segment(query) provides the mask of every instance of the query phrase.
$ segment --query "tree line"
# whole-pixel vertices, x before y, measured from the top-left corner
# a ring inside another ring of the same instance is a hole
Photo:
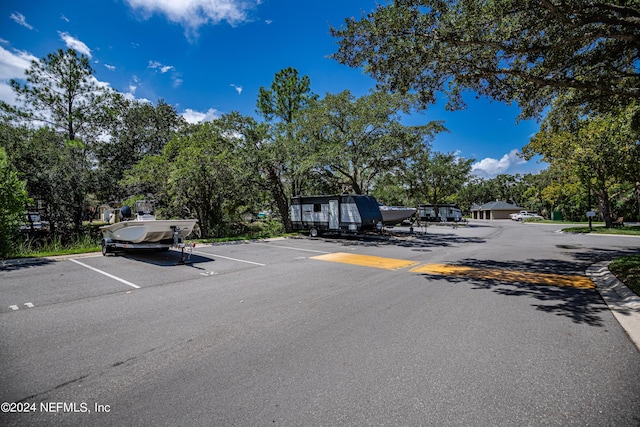
[[[232,232],[256,212],[270,209],[286,231],[290,229],[289,197],[300,194],[343,193],[371,194],[387,204],[457,203],[466,211],[473,205],[501,198],[546,215],[558,210],[566,220],[583,219],[586,210],[595,209],[609,226],[614,215],[637,219],[640,211],[640,109],[639,58],[640,11],[633,2],[600,3],[582,2],[479,2],[462,0],[449,2],[395,1],[359,19],[347,19],[343,28],[330,30],[340,43],[334,59],[351,66],[361,66],[380,83],[375,91],[357,98],[347,90],[321,97],[312,92],[310,79],[289,67],[277,73],[269,86],[259,89],[255,117],[233,112],[207,123],[189,124],[163,99],[154,104],[129,99],[98,82],[87,58],[72,50],[59,50],[31,63],[23,79],[10,81],[18,104],[0,103],[0,173],[3,177],[0,251],[7,253],[18,237],[13,233],[28,207],[37,202],[51,226],[51,235],[79,235],[90,208],[104,203],[115,206],[140,197],[154,197],[163,216],[197,218],[203,236],[221,236]],[[522,117],[541,118],[541,129],[521,151],[526,159],[540,154],[550,167],[537,174],[501,175],[489,180],[471,175],[472,160],[431,150],[431,141],[447,128],[438,120],[415,126],[404,126],[401,117],[436,101],[436,93],[445,93],[452,109],[463,107],[465,90],[522,106]]]

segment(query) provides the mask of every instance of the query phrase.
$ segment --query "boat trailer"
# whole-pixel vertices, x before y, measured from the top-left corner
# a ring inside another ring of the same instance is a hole
[[[187,258],[190,260],[195,243],[185,243],[179,236],[180,227],[175,226],[171,226],[173,233],[173,241],[149,242],[134,243],[119,241],[114,241],[104,236],[101,242],[102,250],[102,255],[106,256],[110,253],[116,254],[119,252],[124,252],[128,250],[145,250],[166,251],[172,248],[181,250],[181,258],[177,265],[182,265],[186,264],[185,257],[185,249],[187,249]]]

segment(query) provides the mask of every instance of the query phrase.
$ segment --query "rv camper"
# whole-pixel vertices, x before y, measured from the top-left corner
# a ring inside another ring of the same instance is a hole
[[[294,230],[308,230],[311,236],[316,236],[322,232],[348,232],[355,233],[370,230],[380,230],[382,226],[382,217],[376,199],[371,196],[361,195],[340,195],[324,196],[297,196],[291,198],[291,222]]]
[[[433,222],[437,221],[458,222],[462,220],[462,213],[459,207],[454,204],[443,204],[437,206],[438,211],[438,215],[436,215],[436,206],[431,204],[422,204],[418,206],[418,216],[421,221],[426,221]]]

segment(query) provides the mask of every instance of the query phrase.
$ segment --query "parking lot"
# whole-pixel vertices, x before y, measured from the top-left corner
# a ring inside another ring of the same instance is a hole
[[[1,399],[8,402],[69,402],[108,405],[110,412],[1,414],[3,424],[45,423],[111,425],[120,423],[166,425],[186,424],[237,425],[288,424],[300,425],[371,424],[470,424],[515,425],[525,419],[532,424],[632,424],[640,418],[639,407],[628,403],[640,400],[640,354],[584,274],[587,267],[600,260],[638,251],[637,238],[559,234],[556,226],[478,221],[465,228],[431,226],[410,235],[406,229],[393,229],[393,234],[368,238],[307,237],[213,245],[197,245],[182,266],[179,251],[128,253],[116,256],[86,255],[3,265],[0,271]]]

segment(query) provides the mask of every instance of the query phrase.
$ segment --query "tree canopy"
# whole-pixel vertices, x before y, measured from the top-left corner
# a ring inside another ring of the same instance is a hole
[[[30,68],[25,71],[25,82],[15,79],[10,80],[11,86],[21,103],[20,107],[13,107],[3,102],[1,106],[3,111],[15,119],[44,123],[65,134],[67,139],[75,140],[77,134],[86,138],[95,136],[95,128],[101,108],[105,106],[112,92],[107,86],[100,85],[93,76],[94,72],[86,55],[79,55],[73,48],[66,51],[60,49],[37,61],[32,61]]]
[[[260,152],[254,158],[260,171],[265,174],[267,187],[271,193],[286,229],[290,229],[288,197],[300,194],[305,184],[307,167],[304,160],[308,153],[307,149],[298,136],[298,122],[302,112],[315,102],[318,97],[310,90],[310,80],[308,76],[300,76],[295,68],[290,67],[277,72],[269,89],[260,87],[257,103],[257,111],[266,121],[269,125],[269,131],[264,140],[256,143],[255,148]]]
[[[634,110],[633,106],[613,111],[609,114],[599,114],[591,116],[579,116],[571,109],[564,108],[565,97],[559,97],[548,115],[543,122],[540,130],[523,149],[524,157],[529,158],[536,154],[541,154],[546,162],[567,165],[587,188],[593,188],[598,194],[602,207],[603,216],[608,226],[611,225],[609,190],[614,183],[629,180],[637,181],[638,165],[640,161],[640,147],[635,133],[631,128],[631,115]]]
[[[182,132],[187,126],[186,121],[178,113],[174,107],[161,100],[155,106],[148,102],[131,101],[120,96],[114,98],[114,102],[106,121],[105,126],[108,136],[97,145],[96,154],[98,166],[95,172],[97,176],[97,184],[96,194],[103,201],[114,201],[121,200],[129,195],[121,184],[124,174],[145,157],[159,155],[167,143]]]
[[[372,184],[383,173],[397,171],[412,157],[428,149],[429,145],[435,134],[446,129],[441,122],[435,121],[419,126],[406,126],[401,123],[401,113],[408,112],[413,104],[413,97],[399,94],[389,94],[382,92],[377,92],[357,98],[347,90],[335,95],[329,94],[312,108],[308,109],[304,127],[306,135],[313,147],[312,154],[316,171],[321,171],[322,176],[334,183],[335,187],[349,190],[357,194],[368,194]]]
[[[458,157],[455,153],[431,153],[427,151],[417,156],[407,169],[407,180],[410,184],[411,192],[418,203],[426,202],[437,206],[452,201],[451,199],[468,180],[474,159],[466,159]],[[436,209],[436,216],[440,215]]]
[[[4,148],[0,146],[0,258],[4,257],[10,252],[15,241],[14,236],[16,233],[21,219],[24,219],[24,212],[25,206],[30,202],[26,189],[26,183],[19,179],[17,172],[10,162],[8,157]]]
[[[415,90],[424,106],[436,101],[439,91],[447,96],[449,109],[464,107],[462,94],[469,89],[499,101],[517,102],[522,109],[522,117],[535,117],[559,94],[569,89],[575,91],[574,103],[590,110],[608,111],[614,106],[623,106],[640,98],[640,3],[636,0],[501,0],[487,1],[465,0],[395,0],[360,18],[348,18],[344,27],[331,29],[332,35],[339,39],[339,48],[333,58],[352,67],[364,66],[365,71],[374,78],[382,89],[403,92]]]
[[[0,108],[6,121],[22,124],[26,123],[45,130],[34,135],[45,137],[47,144],[35,144],[30,148],[39,147],[45,150],[51,149],[49,158],[46,163],[54,165],[62,171],[60,179],[69,182],[68,190],[58,194],[58,201],[65,200],[61,204],[69,208],[63,213],[71,218],[75,229],[79,231],[82,225],[83,212],[87,194],[91,185],[91,170],[94,165],[94,143],[98,140],[105,111],[112,98],[113,92],[106,86],[100,85],[94,77],[88,58],[72,49],[65,51],[61,49],[37,61],[32,61],[23,81],[15,79],[11,80],[11,86],[17,96],[19,106],[12,106],[0,101]],[[53,130],[52,136],[47,129]],[[45,183],[39,187],[47,187]]]

